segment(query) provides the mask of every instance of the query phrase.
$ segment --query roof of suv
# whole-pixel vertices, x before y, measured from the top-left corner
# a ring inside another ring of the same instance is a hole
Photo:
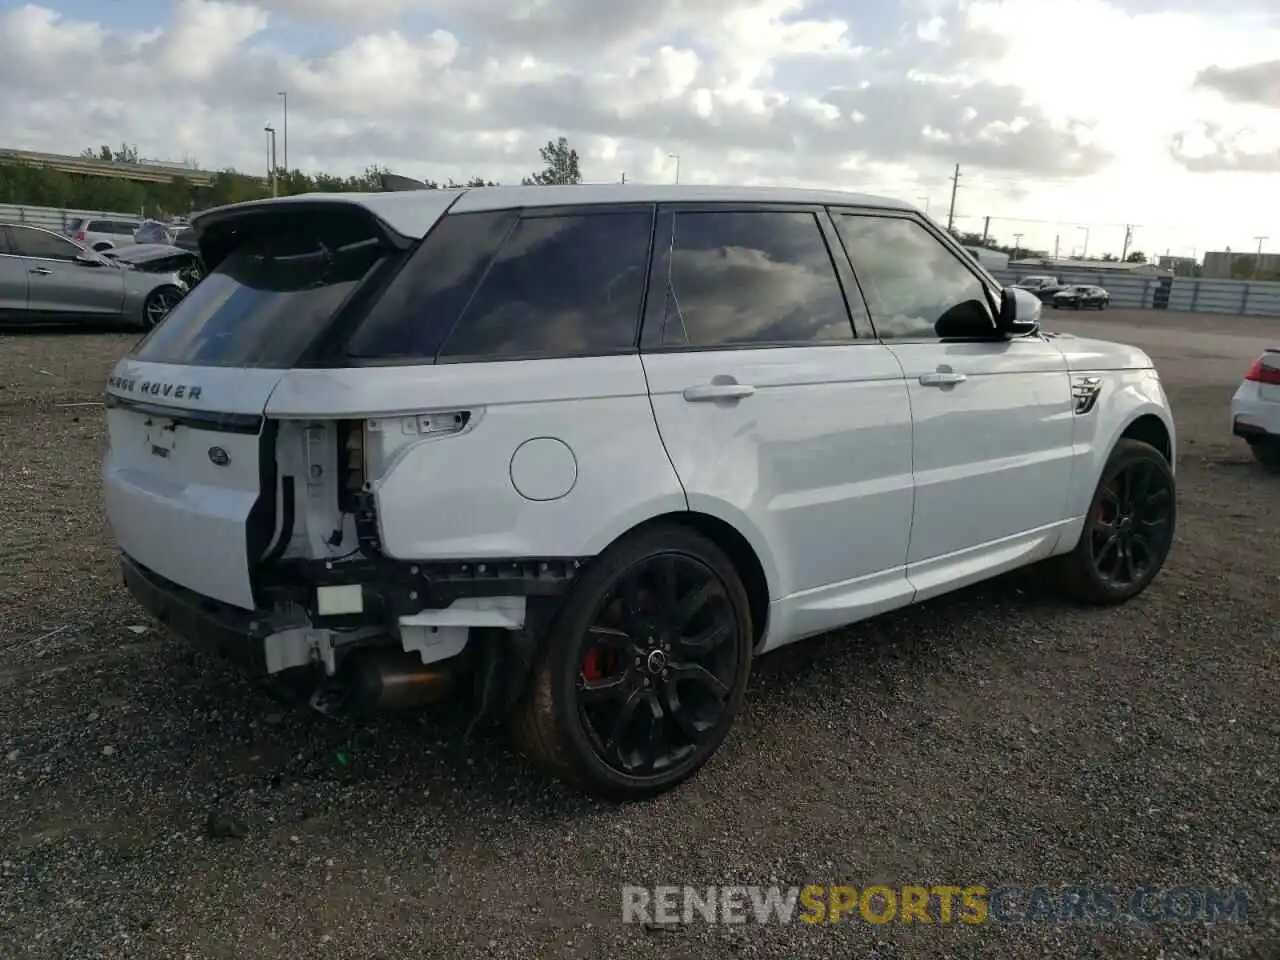
[[[624,184],[593,184],[588,185],[476,187],[365,193],[309,193],[236,204],[241,208],[320,200],[358,204],[370,210],[403,236],[420,237],[428,231],[446,208],[453,213],[519,208],[590,204],[681,202],[793,203],[849,205],[914,211],[910,204],[875,196],[840,191],[782,187]],[[213,210],[192,217],[194,227],[197,223]]]

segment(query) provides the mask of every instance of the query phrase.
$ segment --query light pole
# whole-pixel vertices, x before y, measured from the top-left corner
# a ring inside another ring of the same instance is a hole
[[[282,101],[283,117],[283,144],[282,142],[283,165],[286,172],[289,168],[288,161],[288,122],[287,91],[280,91],[278,94]]]
[[[1253,279],[1259,279],[1262,257],[1263,241],[1270,238],[1267,236],[1258,236],[1254,238],[1258,241],[1257,252],[1255,258],[1253,273]]]
[[[918,198],[923,201],[924,205],[924,210],[927,216],[930,210],[930,200],[928,196]]]
[[[1013,234],[1015,239],[1014,258],[1016,260],[1020,251],[1020,240],[1024,234],[1020,233]]]
[[[1087,259],[1087,255],[1090,232],[1090,226],[1082,226],[1077,228],[1083,230],[1085,235],[1084,244],[1081,256],[1081,259]]]
[[[269,124],[263,128],[268,135],[269,165],[269,177],[271,184],[273,197],[278,196],[278,176],[276,164],[276,132],[273,126]]]
[[[679,185],[680,169],[680,154],[676,153],[668,153],[667,158],[675,160],[675,183]]]

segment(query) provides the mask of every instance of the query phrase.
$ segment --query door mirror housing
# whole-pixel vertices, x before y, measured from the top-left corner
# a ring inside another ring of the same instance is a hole
[[[1007,286],[1002,289],[1000,309],[996,324],[1001,335],[1007,338],[1011,338],[1031,335],[1039,331],[1042,306],[1040,299],[1028,291],[1017,287]]]
[[[74,261],[78,266],[97,267],[102,267],[107,265],[107,261],[101,255],[87,251],[83,251],[74,257]]]

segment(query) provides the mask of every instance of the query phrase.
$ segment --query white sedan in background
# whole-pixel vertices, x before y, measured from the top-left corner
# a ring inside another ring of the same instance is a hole
[[[1232,425],[1233,434],[1247,441],[1256,459],[1269,470],[1280,473],[1280,347],[1267,349],[1249,368],[1231,403]]]

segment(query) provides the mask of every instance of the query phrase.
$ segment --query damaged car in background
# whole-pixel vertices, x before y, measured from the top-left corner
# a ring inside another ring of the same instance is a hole
[[[152,274],[177,275],[183,282],[188,292],[198,284],[203,277],[204,271],[198,252],[167,244],[136,244],[131,246],[102,251],[102,256],[125,267]]]
[[[0,322],[19,324],[76,324],[114,326],[124,325],[148,331],[161,322],[199,279],[188,254],[176,248],[164,248],[154,257],[133,244],[104,253],[90,250],[68,237],[27,224],[0,224]],[[184,255],[181,260],[168,253]]]

